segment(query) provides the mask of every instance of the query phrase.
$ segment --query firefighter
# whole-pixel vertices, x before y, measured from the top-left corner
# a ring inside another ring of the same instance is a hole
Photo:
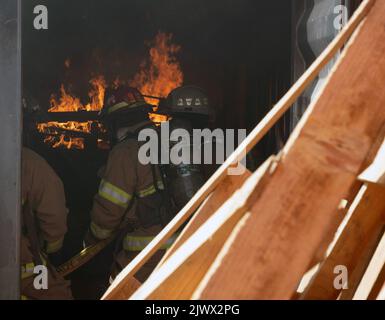
[[[150,164],[142,164],[138,159],[138,151],[141,144],[138,140],[138,133],[143,128],[155,128],[148,115],[152,110],[152,106],[145,102],[144,97],[137,89],[126,86],[122,86],[116,89],[107,89],[103,108],[100,113],[101,119],[110,134],[110,142],[112,146],[104,171],[101,175],[101,180],[98,192],[95,196],[91,213],[91,222],[84,241],[84,246],[90,245],[114,235],[119,234],[122,241],[118,240],[121,245],[115,256],[115,267],[112,273],[112,278],[124,268],[162,229],[168,221],[167,206],[164,205],[164,186],[158,166]],[[171,241],[155,254],[134,276],[142,283],[149,275],[163,255],[165,249],[171,244]]]
[[[64,236],[67,230],[67,211],[63,185],[61,181],[54,171],[45,160],[33,151],[24,147],[22,150],[22,202],[23,206],[21,244],[21,260],[22,270],[21,293],[23,299],[72,299],[70,286],[70,282],[65,280],[56,273],[53,265],[57,265],[61,262],[61,250],[63,243]],[[43,275],[44,273],[36,272],[37,265],[44,265],[47,269],[47,288],[36,288],[34,281],[37,274]]]
[[[194,86],[183,86],[172,90],[166,98],[160,102],[157,113],[169,116],[170,131],[177,129],[183,129],[188,131],[191,137],[194,129],[204,129],[208,127],[209,119],[211,114],[207,95],[201,88]],[[202,160],[202,164],[186,163],[181,163],[176,165],[172,163],[163,167],[164,175],[166,178],[167,188],[178,211],[182,209],[184,206],[201,187],[215,169],[214,166],[204,165]],[[197,146],[193,146],[191,140],[190,143],[191,152],[202,151],[202,145]],[[177,142],[170,142],[171,146]],[[211,141],[206,141],[203,143],[211,143]]]

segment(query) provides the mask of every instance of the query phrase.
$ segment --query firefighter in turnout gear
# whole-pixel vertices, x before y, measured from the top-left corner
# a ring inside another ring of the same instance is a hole
[[[116,253],[112,277],[116,276],[163,228],[167,221],[164,202],[164,186],[158,166],[150,164],[142,164],[138,159],[138,153],[141,143],[137,139],[140,129],[155,127],[149,118],[148,113],[152,111],[152,106],[145,102],[144,98],[137,89],[125,86],[114,89],[107,90],[103,108],[100,115],[102,120],[110,134],[110,141],[113,148],[110,152],[106,166],[102,174],[98,192],[95,196],[91,216],[91,224],[85,237],[84,246],[89,245],[118,233],[121,240],[121,247]],[[153,256],[151,260],[142,267],[135,276],[140,282],[144,281],[149,275],[163,255],[164,250],[160,250]],[[166,249],[170,244],[172,240],[162,248]]]
[[[166,99],[161,100],[157,113],[170,116],[170,132],[176,129],[184,129],[192,135],[193,129],[203,129],[208,127],[210,112],[208,98],[206,94],[201,88],[194,86],[183,86],[175,89],[170,92]],[[181,163],[176,165],[171,163],[171,164],[164,166],[167,188],[178,211],[182,209],[185,205],[201,187],[210,175],[210,173],[207,165],[197,164],[189,164]],[[202,145],[197,146],[193,146],[190,140],[190,145],[185,146],[192,150],[202,150]],[[174,142],[170,142],[171,147]]]
[[[63,185],[60,179],[46,161],[36,153],[27,148],[22,148],[22,200],[23,208],[21,242],[21,263],[22,267],[21,278],[21,289],[22,299],[72,299],[70,283],[58,275],[51,264],[58,265],[61,261],[60,257],[64,236],[67,230],[67,210],[65,202],[65,197]],[[38,265],[45,265],[47,268],[47,289],[35,288],[34,283],[34,279],[38,275],[34,273],[34,268]]]

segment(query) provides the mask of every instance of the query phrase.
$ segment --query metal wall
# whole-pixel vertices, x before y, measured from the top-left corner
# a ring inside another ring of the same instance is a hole
[[[336,20],[341,13],[338,7],[342,5],[346,7],[349,14],[351,10],[351,0],[294,0],[292,3],[292,40],[293,83],[297,80],[333,39],[338,34],[339,30],[335,24]],[[323,86],[327,77],[339,54],[337,54],[320,73],[316,80],[308,87],[293,107],[290,116],[291,130],[293,129],[312,100],[315,99]]]
[[[21,144],[21,41],[20,0],[0,0],[0,7],[0,299],[19,299],[20,267],[19,248],[20,228],[20,188]]]

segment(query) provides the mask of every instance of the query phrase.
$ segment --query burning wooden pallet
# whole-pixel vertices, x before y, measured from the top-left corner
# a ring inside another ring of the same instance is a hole
[[[385,295],[385,238],[384,234],[385,216],[385,106],[385,1],[365,0],[347,26],[247,138],[170,223],[120,274],[106,293],[103,299],[319,299],[374,299]],[[253,147],[289,107],[326,64],[346,42],[351,38],[320,96],[308,109],[302,120],[279,155],[270,158],[254,173],[247,172],[241,176],[227,176],[227,169]],[[131,282],[134,274],[151,256],[194,212],[193,217],[178,239],[146,282],[139,287]],[[305,274],[315,265],[319,267],[301,293],[296,291]]]

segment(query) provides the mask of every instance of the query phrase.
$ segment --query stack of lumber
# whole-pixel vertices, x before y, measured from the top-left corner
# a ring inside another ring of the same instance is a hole
[[[175,218],[122,272],[104,295],[103,299],[372,299],[384,297],[385,290],[385,89],[385,1],[365,0],[345,28],[305,73]],[[311,104],[286,145],[277,156],[272,156],[254,173],[246,171],[243,175],[227,175],[228,168],[254,146],[289,107],[324,66],[345,44],[343,52],[318,99]],[[133,275],[151,256],[192,214],[192,218],[147,281],[139,286],[132,282]],[[303,290],[298,290],[302,279]]]

